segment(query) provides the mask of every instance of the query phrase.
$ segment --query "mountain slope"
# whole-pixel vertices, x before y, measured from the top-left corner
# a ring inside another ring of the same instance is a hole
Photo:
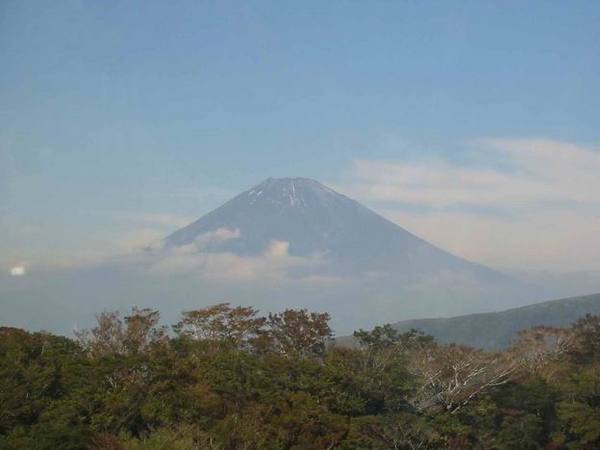
[[[404,332],[413,329],[419,329],[435,337],[438,341],[446,343],[456,343],[488,349],[502,349],[509,345],[521,330],[540,325],[567,327],[586,314],[600,314],[600,294],[568,298],[544,302],[499,312],[476,314],[447,318],[409,320],[393,324],[394,328]]]

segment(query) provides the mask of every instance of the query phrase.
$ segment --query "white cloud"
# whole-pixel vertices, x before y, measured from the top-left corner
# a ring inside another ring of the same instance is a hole
[[[158,227],[165,230],[174,230],[185,226],[189,224],[193,221],[193,217],[166,213],[127,211],[111,211],[102,210],[98,211],[91,211],[91,213],[109,217],[124,223],[131,224],[137,226],[141,225]]]
[[[110,241],[108,238],[106,244],[110,251],[105,253],[108,257],[117,252],[120,253],[126,253],[138,251],[149,246],[157,246],[165,236],[164,231],[149,227],[145,227],[124,231],[114,236]]]
[[[26,274],[26,270],[24,266],[15,266],[10,269],[10,275],[16,277],[23,276]]]
[[[472,159],[462,163],[439,159],[423,159],[414,161],[364,160],[353,161],[352,180],[339,188],[345,193],[375,206],[385,204],[384,215],[418,235],[461,256],[498,267],[512,267],[557,270],[600,270],[600,151],[569,143],[546,140],[481,139],[470,143],[473,147]],[[495,165],[481,165],[482,160],[493,161]]]
[[[289,255],[289,242],[273,240],[267,245],[262,254],[253,256],[242,256],[227,252],[204,252],[195,244],[171,248],[163,248],[161,252],[150,256],[151,261],[150,270],[154,273],[167,275],[176,274],[189,274],[206,280],[219,282],[242,281],[278,282],[287,281],[304,281],[315,284],[324,282],[331,283],[335,281],[333,277],[315,276],[311,269],[317,269],[322,262],[322,256],[302,257]],[[305,273],[297,273],[304,269],[310,269]],[[234,232],[233,236],[239,235]]]
[[[219,228],[200,235],[195,239],[194,244],[198,249],[203,249],[212,244],[219,244],[230,240],[235,239],[240,237],[240,233],[239,229]]]
[[[576,211],[538,210],[520,214],[516,217],[506,218],[478,214],[436,210],[421,213],[397,210],[386,210],[382,213],[391,220],[433,243],[455,254],[499,268],[515,268],[531,270],[549,270],[559,272],[587,270],[600,270],[600,216]]]
[[[483,153],[495,160],[500,159],[509,167],[503,168],[459,164],[437,158],[410,162],[382,160],[354,160],[352,174],[354,180],[342,187],[345,192],[363,199],[379,201],[392,201],[436,207],[463,205],[494,207],[513,209],[517,206],[529,206],[540,203],[553,202],[587,203],[600,206],[600,196],[596,195],[600,188],[600,152],[568,143],[544,140],[481,139],[472,144],[477,147],[476,157]]]
[[[283,258],[289,256],[289,242],[283,241],[273,240],[269,245],[265,253],[266,256],[276,258]]]

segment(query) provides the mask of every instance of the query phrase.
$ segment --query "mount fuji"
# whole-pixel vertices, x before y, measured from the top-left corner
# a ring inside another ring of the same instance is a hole
[[[334,317],[354,326],[376,323],[399,317],[417,317],[433,313],[440,316],[468,312],[479,312],[520,305],[532,301],[542,294],[534,287],[502,273],[452,254],[429,243],[357,202],[310,178],[269,178],[192,223],[166,237],[163,244],[166,249],[195,248],[204,254],[228,254],[246,258],[254,258],[264,254],[275,242],[283,245],[285,256],[316,262],[288,270],[290,276],[337,279],[339,283],[312,289],[307,299],[306,287],[295,286],[294,290],[279,290],[274,303],[267,302],[271,308],[278,306],[283,299],[299,306],[317,307],[330,311]],[[263,302],[272,294],[263,292]]]
[[[185,227],[170,234],[157,245],[127,257],[116,257],[92,267],[82,267],[13,280],[9,279],[0,284],[0,296],[6,299],[0,311],[11,324],[31,328],[42,327],[69,333],[74,327],[90,324],[94,314],[105,309],[127,310],[133,305],[158,308],[167,323],[173,323],[181,311],[225,301],[235,304],[251,305],[263,311],[276,311],[288,308],[302,308],[330,312],[335,332],[345,333],[383,323],[426,317],[440,317],[494,311],[520,306],[553,296],[551,292],[452,254],[431,244],[355,201],[313,180],[305,178],[269,178]],[[30,310],[44,311],[36,320],[31,318]]]
[[[335,264],[336,271],[350,273],[391,273],[395,275],[419,275],[447,270],[465,271],[482,278],[510,281],[509,277],[477,264],[469,262],[434,246],[351,199],[314,180],[306,178],[270,178],[240,194],[220,207],[167,237],[164,242],[167,247],[179,247],[201,242],[205,252],[228,252],[243,256],[260,255],[273,241],[285,243],[290,256],[307,257],[318,255]],[[219,231],[228,238],[209,240],[208,237]]]
[[[205,241],[204,252],[229,252],[243,256],[259,255],[274,241],[286,243],[290,256],[307,257],[318,254],[334,262],[337,268],[361,273],[380,271],[398,274],[414,275],[443,270],[455,270],[468,271],[480,277],[509,281],[508,277],[483,266],[466,261],[432,245],[349,198],[309,178],[270,178],[240,194],[220,207],[167,237],[164,244],[169,247],[186,246],[198,241]],[[206,242],[206,237],[219,230],[231,233],[228,238]]]

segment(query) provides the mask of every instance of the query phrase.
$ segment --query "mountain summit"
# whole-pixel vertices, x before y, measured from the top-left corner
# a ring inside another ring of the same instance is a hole
[[[189,244],[204,234],[219,229],[239,230],[239,238],[228,242],[218,249],[244,254],[256,254],[261,252],[270,241],[277,240],[289,242],[291,255],[305,256],[316,251],[334,250],[343,252],[345,242],[339,242],[343,235],[347,234],[348,226],[360,218],[361,208],[359,204],[311,179],[305,178],[270,178],[237,196],[219,208],[204,216],[195,222],[166,238],[167,244],[176,246]]]
[[[312,252],[324,250],[334,235],[345,227],[343,220],[347,218],[349,213],[355,213],[360,207],[357,203],[335,192],[316,181],[306,178],[270,178],[242,193],[220,207],[166,238],[167,245],[178,246],[190,244],[206,233],[221,229],[238,230],[240,234],[239,239],[233,239],[212,250],[226,250],[241,254],[258,254],[273,240],[282,240],[290,243],[290,253],[297,255],[304,256]]]

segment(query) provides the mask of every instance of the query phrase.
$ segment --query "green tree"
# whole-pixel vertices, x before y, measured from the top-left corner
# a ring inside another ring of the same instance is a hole
[[[322,313],[308,312],[306,309],[296,310],[287,309],[281,313],[273,314],[269,314],[267,324],[272,347],[276,352],[287,357],[322,357],[325,353],[327,341],[332,337],[332,331],[328,323],[330,319],[329,313]]]
[[[580,448],[600,448],[600,362],[583,367],[580,367],[570,375],[563,385],[563,399],[558,406],[558,415],[561,420],[565,424],[567,439],[571,447]]]
[[[264,333],[265,318],[257,317],[258,311],[250,307],[231,307],[229,303],[223,303],[196,310],[183,312],[181,321],[172,327],[178,336],[205,342],[212,345],[230,345],[240,349],[250,349],[253,345]]]

